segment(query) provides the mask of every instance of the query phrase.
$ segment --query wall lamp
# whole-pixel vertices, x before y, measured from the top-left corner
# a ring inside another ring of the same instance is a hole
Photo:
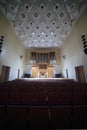
[[[87,44],[86,35],[82,35],[81,39],[82,37],[82,39],[84,50],[83,50],[86,55],[87,53]]]
[[[0,36],[0,55],[2,51],[2,47],[4,40],[4,36]]]

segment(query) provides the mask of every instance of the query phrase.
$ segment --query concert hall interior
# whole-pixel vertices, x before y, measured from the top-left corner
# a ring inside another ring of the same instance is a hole
[[[39,129],[46,130],[69,129],[87,129],[87,66],[87,5],[87,0],[13,0],[15,1],[7,0],[0,0],[0,129],[7,130],[13,130],[17,129],[28,130]]]

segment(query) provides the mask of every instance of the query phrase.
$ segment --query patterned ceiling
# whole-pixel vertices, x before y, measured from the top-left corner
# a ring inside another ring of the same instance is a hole
[[[25,47],[32,48],[32,47],[37,48],[48,48],[52,47],[57,48],[55,47],[60,47],[65,39],[70,33],[76,21],[87,6],[87,0],[0,0],[0,9],[9,20],[15,31],[23,43]]]

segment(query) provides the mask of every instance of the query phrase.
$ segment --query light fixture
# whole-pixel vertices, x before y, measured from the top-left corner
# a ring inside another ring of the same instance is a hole
[[[64,54],[63,57],[64,61],[66,57]]]
[[[20,55],[20,59],[24,58],[22,57],[24,56]]]
[[[0,55],[2,51],[3,40],[4,42],[4,36],[0,36]]]
[[[86,55],[87,53],[87,43],[86,36],[85,35],[82,35],[81,39],[82,38],[84,50],[83,50]]]

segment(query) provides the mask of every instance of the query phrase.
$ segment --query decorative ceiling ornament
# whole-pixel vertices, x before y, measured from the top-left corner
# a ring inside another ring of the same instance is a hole
[[[76,21],[80,16],[87,6],[87,1],[85,0],[13,0],[15,1],[7,0],[0,0],[0,9],[9,20],[15,31],[23,43],[25,47],[33,48],[31,47],[37,48],[41,48],[60,47],[65,39],[70,33]]]

